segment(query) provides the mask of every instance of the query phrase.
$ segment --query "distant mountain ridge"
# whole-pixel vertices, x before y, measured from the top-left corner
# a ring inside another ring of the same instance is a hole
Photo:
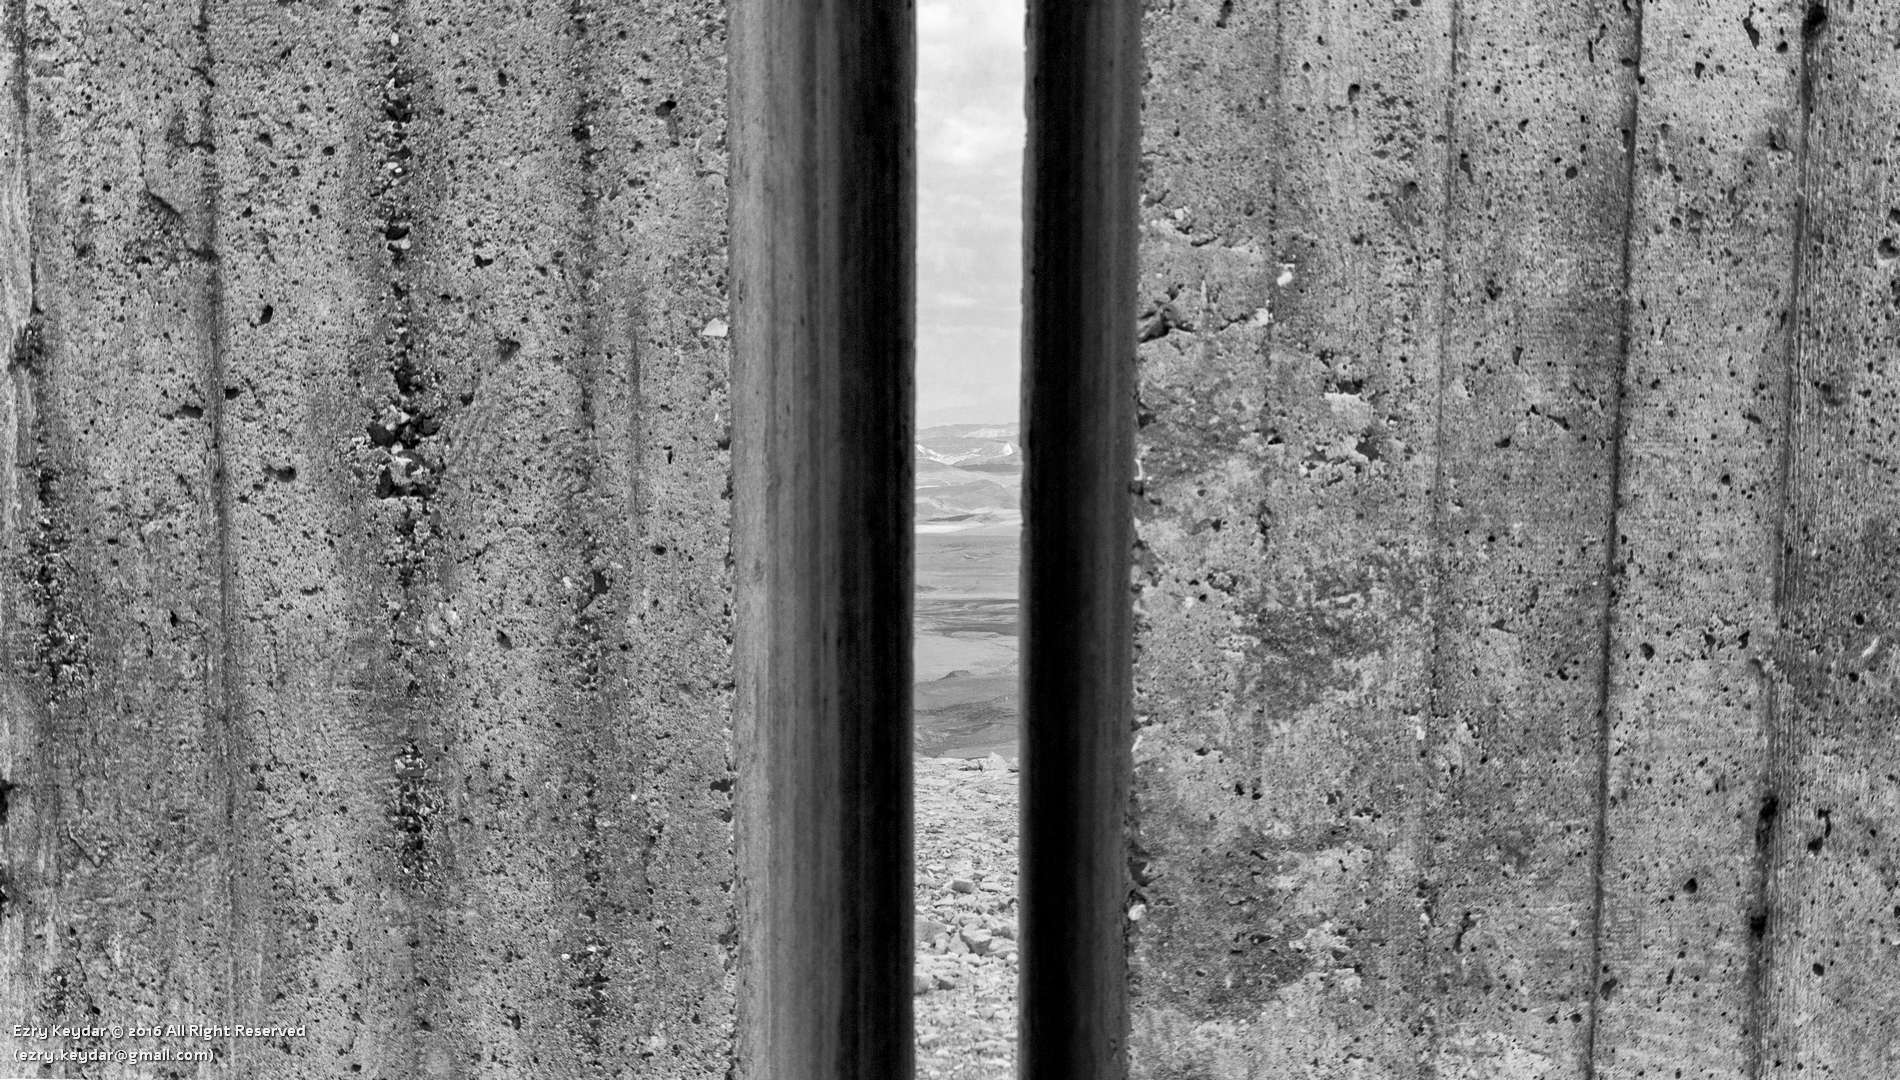
[[[922,429],[917,436],[916,448],[919,459],[966,468],[989,466],[1004,466],[1020,471],[1021,458],[1017,425],[944,425]]]
[[[961,424],[935,426],[919,430],[915,443],[916,523],[919,531],[954,531],[981,525],[1003,525],[1020,523],[1019,497],[1022,463],[1017,424]]]

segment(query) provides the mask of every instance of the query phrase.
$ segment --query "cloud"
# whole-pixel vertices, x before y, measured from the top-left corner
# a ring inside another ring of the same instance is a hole
[[[1025,10],[1022,0],[920,0],[918,11],[918,357],[920,423],[1008,421],[1016,417],[1019,373],[1022,153],[1026,130],[1023,111]]]

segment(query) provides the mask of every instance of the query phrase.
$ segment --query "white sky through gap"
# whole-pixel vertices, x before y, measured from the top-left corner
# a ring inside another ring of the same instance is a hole
[[[1026,134],[1024,111],[1024,0],[920,0],[918,7],[917,146],[918,200],[917,402],[920,427],[954,423],[1008,423],[1017,420],[1020,369],[1022,156]]]

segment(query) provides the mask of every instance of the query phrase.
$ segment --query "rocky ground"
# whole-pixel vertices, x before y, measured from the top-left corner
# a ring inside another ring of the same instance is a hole
[[[1014,764],[993,755],[983,761],[920,757],[916,762],[916,1014],[919,1080],[1007,1080],[1015,1075],[1015,1046],[1017,863],[1017,774]]]

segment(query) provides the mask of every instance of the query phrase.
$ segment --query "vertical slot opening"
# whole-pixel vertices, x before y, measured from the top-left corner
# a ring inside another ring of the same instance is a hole
[[[915,452],[914,670],[916,911],[915,1002],[919,1078],[1014,1076],[1019,944],[1017,909],[1020,724],[1019,603],[1022,455],[1020,431],[1023,157],[1025,142],[1025,0],[919,0],[917,90],[917,438]]]

